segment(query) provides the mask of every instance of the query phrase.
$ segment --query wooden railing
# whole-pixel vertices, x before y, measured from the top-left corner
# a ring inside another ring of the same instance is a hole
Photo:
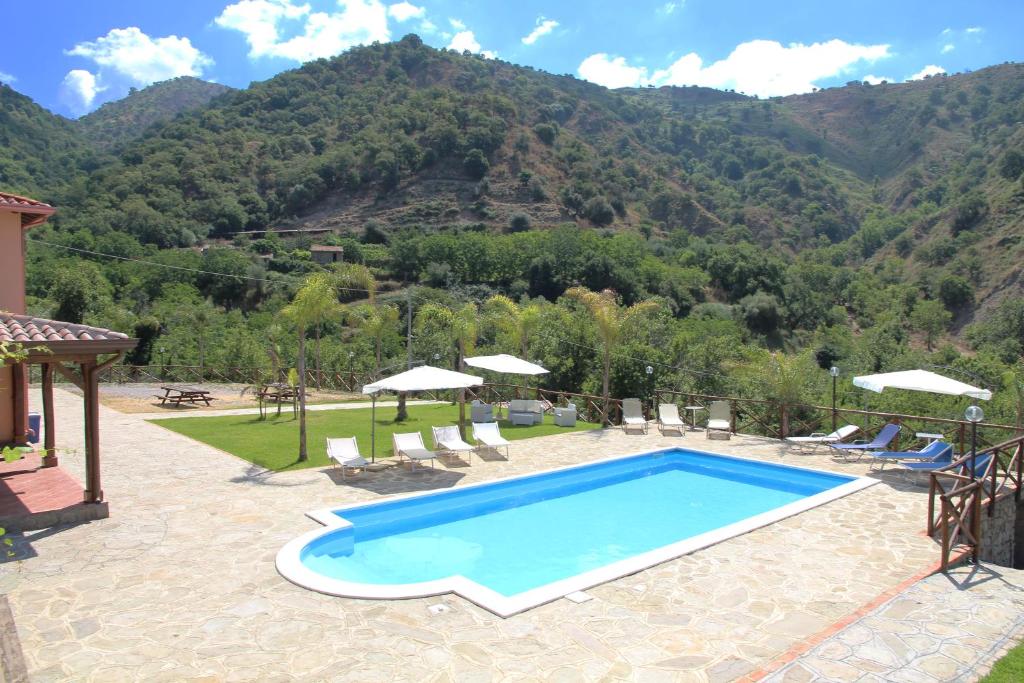
[[[208,366],[158,365],[138,366],[116,365],[106,369],[101,381],[121,384],[138,382],[151,383],[169,382],[174,383],[230,383],[256,385],[261,385],[276,381],[282,381],[285,377],[274,377],[272,372],[263,368],[245,367],[231,367],[227,368]],[[323,370],[319,373],[313,368],[306,368],[307,386],[347,392],[358,392],[361,387],[373,380],[370,375],[348,371]]]
[[[941,569],[946,570],[956,557],[970,554],[977,562],[982,549],[981,519],[982,509],[987,507],[988,515],[992,516],[999,501],[1012,496],[1015,502],[1019,502],[1024,481],[1024,436],[1018,436],[1003,443],[978,451],[973,459],[991,456],[984,472],[976,472],[977,477],[971,477],[971,455],[965,455],[945,468],[930,473],[927,533],[932,536],[938,535],[941,548]]]
[[[705,408],[713,401],[726,401],[730,404],[733,431],[779,438],[797,434],[832,431],[833,412],[830,407],[799,403],[786,405],[764,400],[717,396],[663,389],[655,390],[652,410],[658,403],[674,403],[680,406],[701,406]],[[863,438],[872,438],[885,424],[894,423],[905,428],[892,444],[893,450],[899,450],[901,440],[906,448],[916,439],[915,432],[941,433],[945,439],[957,445],[959,453],[965,452],[971,423],[963,420],[842,408],[836,408],[835,413],[836,425],[853,424],[860,428]],[[978,423],[978,440],[985,448],[1023,433],[1014,426],[991,423]]]

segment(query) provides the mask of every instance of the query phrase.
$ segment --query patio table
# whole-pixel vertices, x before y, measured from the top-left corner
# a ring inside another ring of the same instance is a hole
[[[160,387],[164,393],[154,396],[160,400],[160,405],[165,406],[168,404],[179,406],[184,403],[197,404],[201,402],[208,406],[213,398],[210,391],[194,387],[167,385]]]

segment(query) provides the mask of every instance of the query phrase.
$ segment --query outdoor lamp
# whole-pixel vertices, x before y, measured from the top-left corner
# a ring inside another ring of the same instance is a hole
[[[833,364],[829,369],[829,373],[832,378],[832,430],[834,434],[837,428],[836,396],[836,382],[840,372],[839,368]]]
[[[440,354],[438,353],[434,353],[433,355],[433,359],[436,361],[440,359]]]
[[[970,476],[972,481],[976,478],[976,474],[975,470],[976,466],[977,424],[984,419],[984,415],[983,410],[977,405],[971,405],[966,410],[964,415],[965,419],[971,423],[971,453]]]
[[[647,375],[652,375],[654,371],[654,369],[652,366],[648,365],[645,370]]]

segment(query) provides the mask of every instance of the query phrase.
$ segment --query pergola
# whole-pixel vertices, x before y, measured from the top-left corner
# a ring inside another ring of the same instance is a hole
[[[16,416],[28,415],[27,381],[28,365],[39,364],[42,370],[42,407],[44,427],[43,443],[45,455],[53,462],[56,444],[53,402],[54,371],[82,389],[84,402],[85,456],[85,482],[84,499],[86,503],[97,503],[103,501],[100,470],[98,383],[101,372],[122,358],[125,353],[135,347],[138,341],[124,334],[100,328],[28,316],[0,313],[0,341],[8,342],[12,348],[23,350],[28,355],[25,359],[12,365],[12,380],[11,387]],[[20,444],[27,443],[26,420],[16,419],[14,441]]]

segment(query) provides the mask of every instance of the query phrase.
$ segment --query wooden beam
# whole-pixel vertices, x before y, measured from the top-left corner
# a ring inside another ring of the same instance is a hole
[[[55,427],[53,397],[53,368],[51,363],[43,363],[42,368],[42,380],[41,384],[44,428],[44,453],[48,456],[55,456]]]
[[[27,424],[28,420],[27,381],[24,363],[19,362],[11,365],[11,384],[13,420],[13,440],[16,445],[27,445]]]
[[[80,389],[85,390],[84,378],[70,369],[64,366],[62,362],[56,362],[52,365],[61,375]],[[88,362],[95,362],[95,358],[93,358],[88,361],[83,361],[83,365]]]
[[[85,456],[86,478],[85,503],[95,503],[103,501],[103,495],[101,484],[99,446],[99,404],[97,367],[94,361],[80,364],[84,386],[85,434]]]

